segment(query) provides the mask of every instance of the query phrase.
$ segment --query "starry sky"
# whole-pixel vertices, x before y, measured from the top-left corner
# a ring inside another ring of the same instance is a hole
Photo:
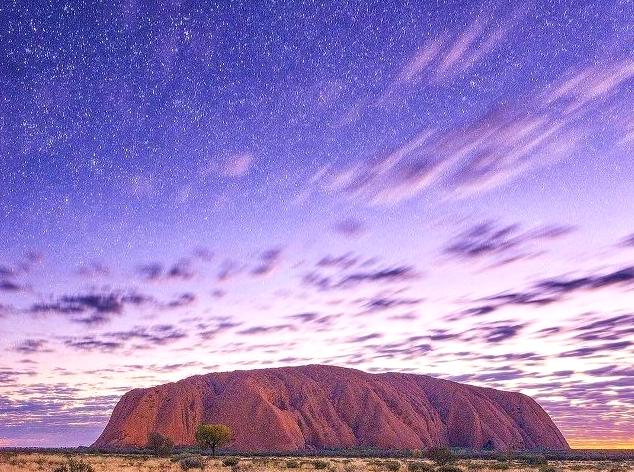
[[[634,2],[607,0],[569,2],[375,1],[277,1],[11,0],[0,7],[0,446],[71,446],[91,443],[101,432],[117,399],[126,391],[212,371],[323,363],[377,372],[399,370],[528,393],[548,411],[573,447],[634,447],[634,21]]]

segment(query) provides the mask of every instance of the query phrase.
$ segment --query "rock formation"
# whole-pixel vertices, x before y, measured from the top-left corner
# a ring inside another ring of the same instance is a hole
[[[146,389],[135,389],[125,394],[117,404],[105,429],[94,445],[98,447],[145,446],[149,433],[156,431],[171,438],[177,445],[193,444],[197,426],[204,422],[228,424],[234,432],[234,439],[229,448],[240,451],[289,451],[330,448],[372,447],[390,449],[418,449],[436,446],[507,449],[568,449],[568,444],[546,412],[531,398],[522,394],[472,386],[422,375],[395,373],[371,374],[356,370],[332,366],[311,365],[307,366],[215,373],[191,377],[177,382]]]

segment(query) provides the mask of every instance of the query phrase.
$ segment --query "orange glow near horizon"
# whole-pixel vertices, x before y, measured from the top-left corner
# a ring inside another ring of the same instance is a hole
[[[620,450],[634,450],[634,438],[628,438],[630,439],[616,440],[607,439],[603,440],[599,439],[572,439],[568,440],[570,447],[575,450],[579,449],[582,450],[603,450],[607,449]]]

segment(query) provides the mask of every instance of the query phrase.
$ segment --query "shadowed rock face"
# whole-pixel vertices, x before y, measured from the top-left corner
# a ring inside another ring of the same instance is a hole
[[[356,370],[331,366],[312,365],[306,366],[206,374],[151,388],[132,390],[123,396],[117,405],[104,431],[93,445],[101,447],[145,446],[149,433],[156,431],[171,438],[178,445],[194,444],[195,430],[201,422],[228,424],[235,434],[230,448],[241,451],[285,451],[363,446],[381,448],[426,448],[436,446],[459,446],[471,448],[493,447],[497,449],[569,449],[567,442],[545,411],[531,398],[523,394],[471,386],[421,375],[394,373],[370,374]]]

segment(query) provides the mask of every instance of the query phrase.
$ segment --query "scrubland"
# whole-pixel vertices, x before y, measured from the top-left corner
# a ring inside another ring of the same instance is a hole
[[[584,471],[607,472],[634,472],[634,460],[565,460],[547,461],[541,458],[506,459],[502,457],[495,459],[456,459],[446,464],[440,465],[428,460],[416,459],[337,458],[265,457],[215,458],[205,457],[193,454],[176,454],[169,457],[157,457],[140,455],[35,453],[24,453],[0,452],[0,472],[26,471],[39,472],[173,472],[185,470],[196,472],[202,466],[206,472],[310,472],[314,471],[333,472],[465,472],[476,471],[480,472],[495,471],[518,472],[579,472]]]

